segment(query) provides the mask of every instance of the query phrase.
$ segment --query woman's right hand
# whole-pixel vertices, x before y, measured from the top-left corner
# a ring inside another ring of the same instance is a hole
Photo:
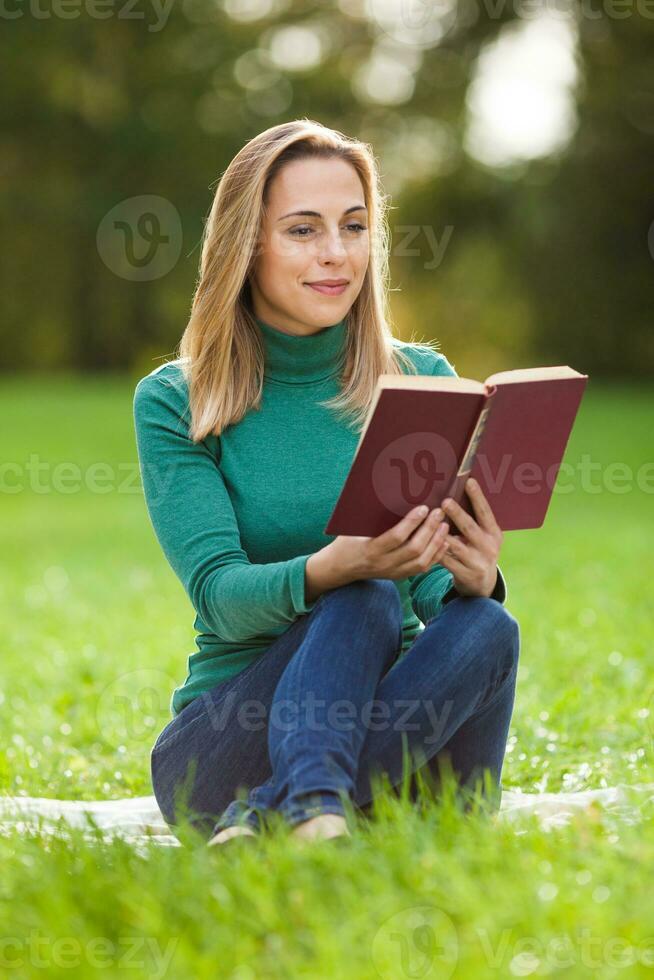
[[[323,592],[359,579],[374,578],[400,579],[426,571],[439,561],[445,553],[447,535],[450,528],[440,508],[423,517],[419,507],[415,507],[392,527],[373,538],[359,537],[355,535],[338,535],[332,542],[309,557],[306,567],[306,599],[310,602]]]
[[[443,521],[442,509],[433,510],[424,518],[419,512],[419,508],[414,508],[395,525],[376,537],[338,536],[327,546],[334,566],[348,581],[371,578],[401,579],[426,571],[445,554],[449,524]]]

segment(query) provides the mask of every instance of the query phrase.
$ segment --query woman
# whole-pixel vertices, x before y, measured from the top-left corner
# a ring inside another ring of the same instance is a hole
[[[242,147],[220,179],[205,230],[199,282],[177,356],[138,381],[134,412],[141,475],[150,519],[163,550],[196,610],[197,651],[189,656],[186,680],[171,695],[172,719],[159,734],[151,755],[153,789],[165,820],[174,829],[184,817],[213,844],[256,833],[282,817],[299,838],[347,835],[351,805],[364,812],[386,776],[395,787],[410,770],[438,779],[445,763],[467,789],[483,785],[499,806],[501,771],[514,698],[519,647],[519,623],[505,610],[506,588],[497,560],[503,536],[478,486],[467,484],[475,519],[453,502],[445,511],[462,533],[450,536],[441,511],[424,516],[416,508],[380,537],[327,537],[322,533],[346,477],[380,373],[457,374],[447,359],[428,344],[405,343],[393,337],[387,322],[388,230],[375,160],[368,146],[310,120],[303,119],[270,128]]]

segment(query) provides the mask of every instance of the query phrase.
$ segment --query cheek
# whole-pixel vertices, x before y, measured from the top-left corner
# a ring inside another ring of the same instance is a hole
[[[362,276],[365,272],[368,265],[370,256],[369,251],[369,241],[366,235],[366,238],[356,243],[350,254],[352,262],[356,265],[357,270],[358,270]]]
[[[265,264],[270,274],[281,275],[286,274],[291,275],[296,274],[303,269],[307,261],[307,248],[304,244],[286,236],[277,236],[272,238],[265,257]]]
[[[301,250],[295,242],[274,237],[259,254],[256,268],[258,281],[266,286],[274,289],[275,285],[280,286],[283,280],[294,277],[300,274],[306,264],[306,253]]]

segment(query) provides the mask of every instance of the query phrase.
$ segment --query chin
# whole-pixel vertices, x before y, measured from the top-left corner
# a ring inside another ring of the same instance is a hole
[[[347,311],[351,308],[352,303],[347,296],[347,291],[340,296],[328,296],[313,290],[308,286],[304,286],[303,290],[305,302],[304,305],[306,307],[307,294],[309,298],[309,307],[314,314],[318,314],[323,319],[326,317],[328,321],[333,322],[343,317]]]

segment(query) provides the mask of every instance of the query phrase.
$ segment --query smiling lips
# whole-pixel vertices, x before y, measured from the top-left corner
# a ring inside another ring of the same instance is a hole
[[[325,295],[339,295],[343,293],[348,284],[348,280],[325,280],[312,283],[305,283],[313,289]]]

